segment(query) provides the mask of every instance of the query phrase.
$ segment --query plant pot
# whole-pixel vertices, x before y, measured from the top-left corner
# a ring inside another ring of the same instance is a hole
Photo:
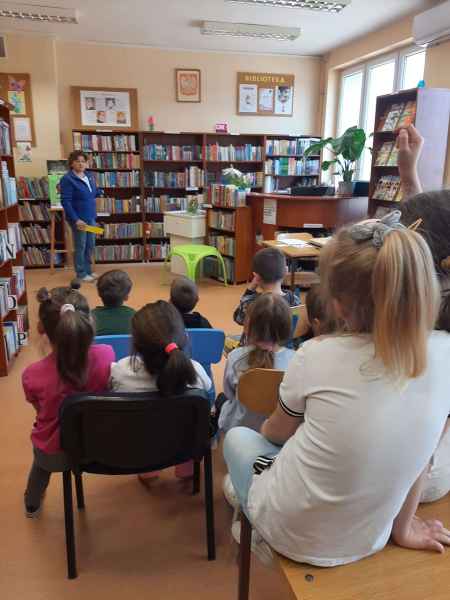
[[[341,196],[351,196],[353,195],[354,187],[354,182],[352,181],[348,182],[344,181],[340,181],[338,185],[338,195]]]

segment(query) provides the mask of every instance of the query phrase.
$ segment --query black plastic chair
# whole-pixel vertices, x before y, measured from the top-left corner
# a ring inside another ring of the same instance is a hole
[[[213,482],[209,428],[210,406],[206,392],[192,389],[180,396],[168,398],[162,397],[157,393],[122,394],[106,393],[102,395],[81,394],[66,398],[60,412],[61,446],[70,459],[71,470],[63,472],[63,486],[68,576],[70,580],[77,577],[73,512],[71,471],[75,476],[77,503],[79,509],[85,508],[82,479],[83,472],[111,475],[136,474],[157,470],[194,460],[194,473],[193,494],[200,492],[200,463],[204,459],[205,504],[208,560],[215,560],[215,542],[213,496]]]

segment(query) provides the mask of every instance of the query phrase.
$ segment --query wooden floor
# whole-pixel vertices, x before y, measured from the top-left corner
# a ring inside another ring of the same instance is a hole
[[[216,562],[207,563],[202,497],[190,497],[190,487],[174,479],[173,473],[167,472],[147,490],[135,477],[85,476],[86,512],[76,518],[76,532],[79,578],[70,582],[66,578],[61,476],[54,476],[49,487],[41,516],[36,520],[26,519],[23,513],[23,491],[31,459],[30,431],[33,419],[33,409],[24,402],[20,379],[23,368],[40,357],[39,339],[36,333],[36,303],[33,297],[40,286],[66,285],[70,280],[71,272],[58,272],[51,277],[47,271],[31,271],[27,276],[32,332],[29,346],[21,352],[9,377],[0,379],[0,401],[2,405],[2,417],[0,421],[0,600],[182,600],[235,600],[237,585],[236,546],[231,542],[230,529],[232,513],[222,497],[221,484],[225,468],[220,448],[215,452],[214,460],[217,558]],[[340,569],[322,570],[285,563],[286,575],[303,600],[445,600],[450,597],[450,551],[441,556],[389,548],[375,557]],[[233,334],[241,329],[232,322],[232,312],[245,286],[226,288],[217,282],[206,280],[201,283],[199,310],[215,325]],[[160,265],[126,267],[134,282],[129,304],[137,309],[147,302],[169,297]],[[266,569],[253,559],[250,598],[254,600],[292,600],[293,596],[288,583],[279,571]],[[450,519],[450,497],[437,505],[425,507],[424,514],[428,517],[438,515],[448,523]],[[97,303],[95,286],[85,284],[82,289],[93,308]],[[216,388],[221,391],[223,368],[223,363],[215,368]]]
[[[215,562],[207,563],[202,496],[192,498],[186,485],[176,480],[172,473],[167,473],[149,489],[144,488],[134,476],[119,477],[85,476],[86,510],[81,518],[76,517],[76,537],[80,578],[70,582],[66,578],[61,476],[53,476],[46,496],[42,515],[36,520],[26,519],[23,512],[23,491],[32,456],[29,436],[33,420],[33,410],[24,400],[21,385],[21,371],[41,356],[36,328],[36,303],[33,296],[40,286],[67,285],[72,275],[66,271],[50,276],[48,271],[30,271],[27,276],[32,333],[29,346],[20,353],[9,376],[0,380],[0,401],[3,409],[0,424],[0,600],[135,600],[152,599],[233,600],[237,584],[236,547],[231,543],[230,528],[232,512],[223,499],[221,485],[225,470],[221,450],[216,450],[214,458],[217,558]],[[199,310],[216,326],[237,334],[241,329],[232,322],[232,313],[243,288],[225,286],[210,280],[201,283]],[[168,297],[169,287],[164,284],[160,265],[126,267],[135,285],[128,303],[136,309],[148,302]],[[255,599],[264,600],[291,598],[288,586],[277,572],[255,565]],[[97,303],[95,286],[85,284],[82,289],[93,308]],[[223,364],[214,370],[217,389],[221,389]],[[106,267],[97,267],[98,272],[106,271]]]

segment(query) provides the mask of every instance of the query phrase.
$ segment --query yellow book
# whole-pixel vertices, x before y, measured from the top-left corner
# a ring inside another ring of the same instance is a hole
[[[104,230],[103,228],[96,226],[86,225],[84,230],[87,232],[93,233],[96,234],[103,234]]]

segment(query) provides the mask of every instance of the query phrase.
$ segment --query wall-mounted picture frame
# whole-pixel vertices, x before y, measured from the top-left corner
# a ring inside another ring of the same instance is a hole
[[[176,94],[176,102],[201,103],[201,71],[198,69],[176,69],[175,72]]]
[[[71,86],[74,116],[74,128],[97,129],[137,130],[139,126],[138,116],[137,93],[136,88],[108,88],[81,86]]]
[[[12,105],[11,114],[12,131],[11,131],[13,143],[22,142],[31,142],[32,147],[36,147],[36,139],[34,121],[32,96],[31,81],[30,75],[26,73],[11,73],[0,73],[0,96]]]

